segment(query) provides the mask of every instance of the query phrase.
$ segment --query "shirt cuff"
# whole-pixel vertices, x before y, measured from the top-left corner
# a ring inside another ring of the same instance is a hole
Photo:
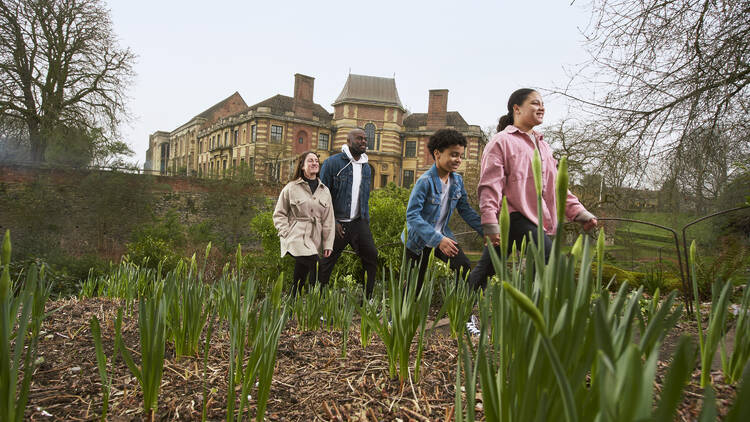
[[[574,221],[584,223],[596,218],[593,214],[586,210],[584,210],[579,213],[578,213],[574,219]]]
[[[499,224],[494,224],[489,223],[485,224],[482,224],[482,226],[483,232],[485,236],[492,234],[499,234],[500,232]]]

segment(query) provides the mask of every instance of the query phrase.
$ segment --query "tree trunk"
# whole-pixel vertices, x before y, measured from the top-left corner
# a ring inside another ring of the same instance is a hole
[[[28,123],[30,148],[30,159],[36,163],[40,163],[44,161],[47,143],[41,133],[39,122],[31,119]]]

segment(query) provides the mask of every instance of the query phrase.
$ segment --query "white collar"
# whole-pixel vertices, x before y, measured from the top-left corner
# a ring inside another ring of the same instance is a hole
[[[354,159],[351,153],[347,144],[342,145],[342,152],[346,154],[346,155],[353,163],[362,164],[367,163],[368,161],[368,157],[365,152],[360,156],[359,160],[354,160]]]

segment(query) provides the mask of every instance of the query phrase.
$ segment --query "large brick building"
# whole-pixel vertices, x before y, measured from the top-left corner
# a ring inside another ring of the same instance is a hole
[[[322,160],[340,151],[350,130],[357,127],[365,129],[368,140],[368,157],[372,169],[374,189],[391,182],[408,187],[434,163],[426,147],[430,135],[438,129],[447,127],[463,132],[469,143],[460,172],[477,170],[484,136],[478,125],[469,125],[457,111],[447,111],[448,90],[430,90],[428,113],[409,113],[400,101],[394,79],[350,74],[340,94],[333,103],[334,112],[330,113],[313,100],[314,78],[295,73],[294,97],[277,95],[248,107],[237,92],[171,132],[158,131],[150,136],[145,169],[158,174],[193,175],[204,177],[222,177],[233,174],[250,174],[259,180],[286,182],[291,175],[297,155],[305,150],[317,150]]]

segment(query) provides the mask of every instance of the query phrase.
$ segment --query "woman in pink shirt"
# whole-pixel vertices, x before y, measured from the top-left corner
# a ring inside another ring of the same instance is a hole
[[[557,227],[555,184],[557,170],[550,146],[543,139],[543,135],[533,129],[543,122],[545,108],[541,95],[532,89],[525,88],[514,91],[508,102],[508,113],[499,119],[498,132],[485,147],[482,158],[478,191],[481,221],[484,233],[500,253],[500,233],[498,221],[503,195],[507,198],[510,223],[508,250],[512,250],[513,242],[520,248],[523,237],[528,237],[536,243],[538,218],[537,197],[531,163],[535,149],[539,150],[542,166],[542,203],[545,258],[548,259],[552,244],[549,236],[555,234]],[[575,195],[568,191],[566,202],[566,218],[582,223],[585,231],[597,226],[597,219],[586,210]],[[469,278],[471,286],[484,288],[488,277],[495,273],[486,246],[482,256]]]

